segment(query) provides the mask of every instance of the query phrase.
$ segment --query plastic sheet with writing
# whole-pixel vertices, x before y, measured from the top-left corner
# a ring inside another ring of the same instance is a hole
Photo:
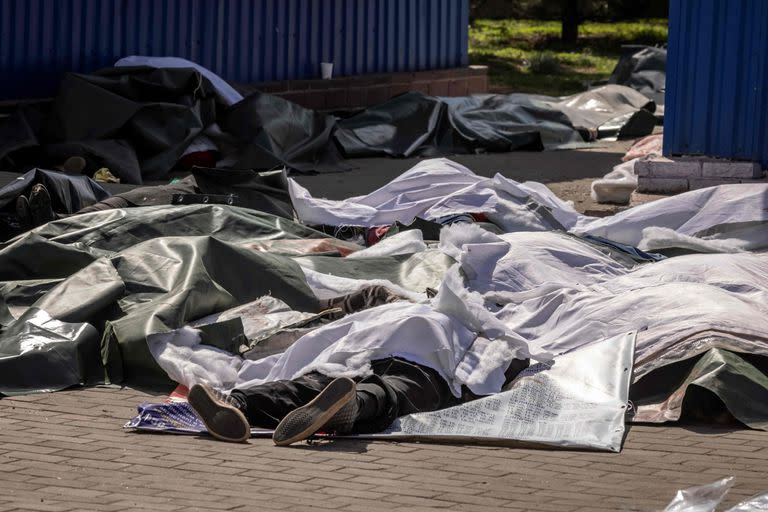
[[[434,412],[414,414],[400,418],[383,433],[354,436],[360,438],[385,439],[405,439],[423,441],[496,442],[511,442],[567,448],[595,449],[617,452],[621,449],[636,333],[630,332],[610,339],[594,343],[555,358],[555,363],[549,368],[541,364],[532,366],[521,374],[506,391],[457,406]]]

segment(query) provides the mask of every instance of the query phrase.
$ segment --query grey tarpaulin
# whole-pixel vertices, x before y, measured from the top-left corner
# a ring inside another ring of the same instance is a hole
[[[286,176],[284,171],[257,172],[249,169],[223,169],[192,167],[192,175],[168,184],[140,187],[119,193],[88,208],[84,213],[110,209],[140,206],[151,206],[175,204],[189,204],[215,202],[206,200],[206,196],[215,195],[226,199],[226,203],[292,219],[293,212],[287,188]]]
[[[454,98],[436,98],[413,92],[395,98],[350,118],[339,121],[335,137],[345,155],[353,157],[388,155],[393,156],[429,156],[478,151],[510,151],[518,149],[554,149],[609,136],[638,136],[650,134],[655,124],[653,101],[628,87],[610,85],[564,98],[525,94],[495,95],[482,95]]]
[[[78,384],[96,382],[102,378],[103,373],[99,358],[99,335],[94,327],[85,323],[68,323],[55,320],[43,310],[31,308],[20,318],[0,327],[0,395],[9,395],[34,391],[56,391]]]
[[[118,251],[129,248],[137,243],[159,237],[180,236],[213,236],[222,241],[245,243],[258,240],[299,239],[308,238],[331,238],[315,230],[286,219],[244,208],[209,205],[165,206],[110,210],[80,215],[59,220],[37,228],[30,233],[60,244],[71,244],[80,243],[89,248],[111,251]]]
[[[53,222],[0,246],[0,294],[11,313],[24,317],[30,306],[44,310],[55,319],[72,323],[89,323],[104,333],[101,350],[111,380],[146,384],[168,382],[147,350],[145,336],[150,333],[179,327],[191,321],[270,294],[299,310],[313,312],[318,306],[316,298],[307,286],[301,268],[288,256],[253,251],[244,244],[264,240],[326,238],[322,234],[284,219],[246,209],[208,205],[137,208],[90,213]],[[6,339],[6,330],[0,337],[6,358],[15,356],[18,365],[37,353],[16,353],[12,340]],[[41,378],[37,383],[31,375],[25,382],[28,391],[50,389],[50,382]],[[0,386],[9,387],[18,381],[13,374],[1,373]],[[85,381],[82,375],[75,379],[62,374],[60,380],[70,385]],[[56,371],[47,378],[56,380]]]
[[[664,105],[667,49],[638,45],[625,45],[621,56],[608,81],[609,83],[623,85],[634,89],[648,97],[660,105]]]
[[[245,207],[291,219],[293,218],[293,210],[288,190],[287,178],[285,171],[257,172],[250,169],[241,170],[237,169],[212,169],[196,167],[193,172],[197,190],[205,194],[231,194],[235,196],[235,205]]]
[[[446,105],[440,99],[415,92],[410,92],[394,98],[380,105],[371,107],[356,115],[338,122],[338,128],[334,137],[346,156],[351,158],[373,156],[409,157],[414,156],[434,156],[455,151],[451,130],[448,122]]]

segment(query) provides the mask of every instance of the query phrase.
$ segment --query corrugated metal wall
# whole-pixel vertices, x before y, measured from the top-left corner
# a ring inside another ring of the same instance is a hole
[[[120,58],[129,55],[177,56],[195,61],[232,81],[251,82],[320,77],[319,62],[334,61],[334,75],[341,76],[379,72],[410,71],[467,66],[468,0],[0,0],[0,98],[30,97],[54,93],[62,72],[71,71],[86,72],[110,65]]]
[[[664,154],[701,154],[710,156],[758,161],[768,167],[768,0],[671,0],[670,7],[664,134]]]

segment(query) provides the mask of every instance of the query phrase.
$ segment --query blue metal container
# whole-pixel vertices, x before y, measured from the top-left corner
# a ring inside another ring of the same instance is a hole
[[[62,73],[68,71],[87,72],[112,65],[119,58],[130,55],[175,56],[195,61],[231,81],[246,82],[320,78],[320,62],[334,62],[334,77],[379,72],[412,71],[467,66],[469,0],[0,0],[0,98],[17,98],[50,95],[55,92]]]
[[[670,155],[693,154],[761,162],[764,167],[768,166],[768,0],[671,0],[670,7],[664,130],[664,153]]]

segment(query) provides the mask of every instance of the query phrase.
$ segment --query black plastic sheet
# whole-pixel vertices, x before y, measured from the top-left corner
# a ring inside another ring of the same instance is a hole
[[[667,50],[663,48],[635,45],[625,45],[621,56],[608,81],[609,83],[623,85],[634,89],[653,100],[658,105],[664,105]]]
[[[390,156],[395,157],[436,156],[470,152],[557,149],[608,136],[642,136],[653,131],[646,121],[654,105],[638,92],[616,84],[563,99],[525,94],[471,96],[460,98],[438,98],[410,92],[342,120],[327,114],[307,109],[279,97],[257,92],[230,106],[221,105],[211,84],[195,69],[120,68],[105,69],[94,75],[67,74],[53,103],[21,107],[12,115],[0,120],[0,168],[23,171],[31,167],[54,166],[73,156],[83,156],[88,175],[105,166],[124,183],[136,184],[166,176],[199,136],[207,136],[205,148],[215,143],[220,159],[216,166],[234,169],[271,170],[282,166],[298,172],[340,171],[352,168],[342,157]]]
[[[307,109],[277,96],[256,92],[227,109],[220,117],[219,122],[223,131],[231,138],[230,143],[236,148],[229,155],[230,167],[237,169],[248,169],[267,170],[285,166],[300,171],[344,170],[351,167],[340,162],[341,157],[330,139],[336,125],[333,117]]]
[[[29,195],[34,184],[43,184],[51,196],[53,210],[61,213],[74,213],[85,207],[110,197],[110,194],[97,183],[87,176],[65,174],[61,172],[41,169],[33,169],[0,189],[0,209],[11,207],[20,195]]]
[[[84,156],[91,172],[105,166],[124,183],[141,184],[143,179],[165,176],[176,163],[192,140],[208,126],[215,122],[216,104],[215,92],[208,81],[194,69],[115,68],[88,75],[66,74],[52,105],[22,108],[13,115],[0,121],[0,158],[17,170],[23,170],[24,165],[39,166],[42,162],[61,162],[71,156]]]
[[[245,170],[227,169],[213,169],[196,167],[193,171],[197,191],[206,194],[230,194],[235,196],[235,205],[240,206],[290,219],[293,219],[293,209],[288,189],[288,183],[286,173],[282,171],[264,172],[259,173],[249,169]]]
[[[24,226],[19,218],[16,208],[16,201],[22,194],[28,198],[34,185],[43,184],[49,192],[51,199],[51,206],[56,213],[67,214],[76,212],[84,207],[109,198],[110,194],[98,184],[86,176],[74,176],[65,174],[61,172],[38,169],[34,169],[11,181],[0,189],[0,241],[8,239],[19,234],[29,226]]]
[[[433,156],[453,153],[455,149],[450,125],[447,119],[447,109],[445,103],[434,97],[427,96],[421,93],[411,92],[392,99],[380,105],[371,107],[356,115],[338,122],[338,128],[334,137],[345,155],[350,158],[377,156],[407,157],[416,156]]]

